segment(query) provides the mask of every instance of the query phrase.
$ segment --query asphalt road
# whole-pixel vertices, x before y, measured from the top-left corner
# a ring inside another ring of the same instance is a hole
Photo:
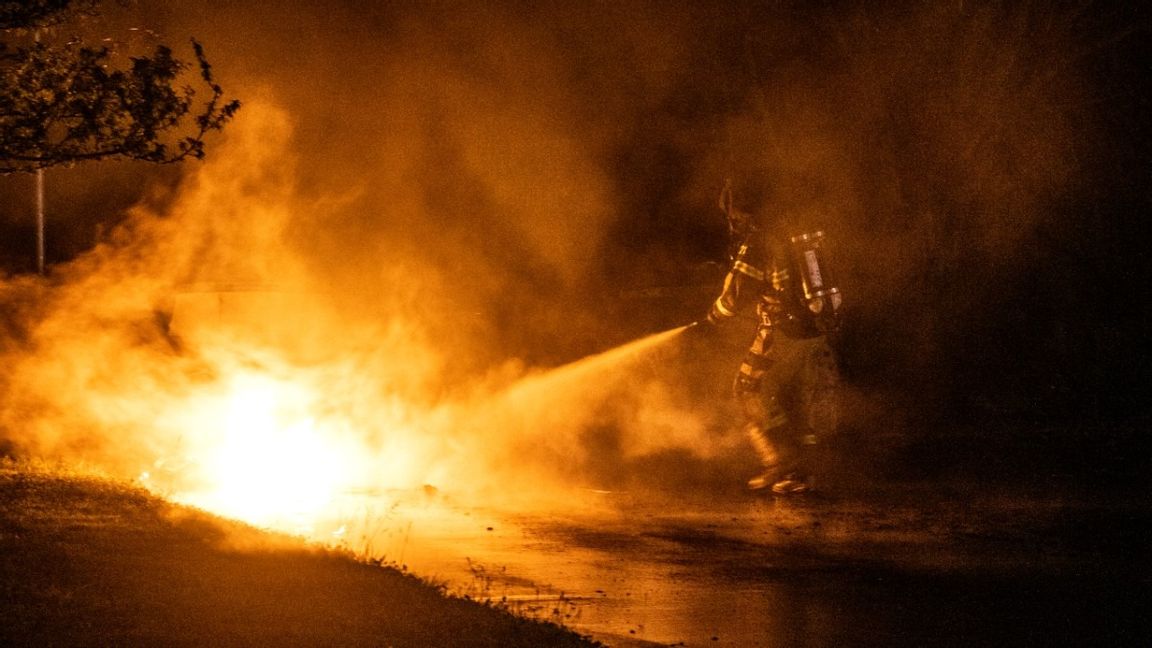
[[[436,491],[360,502],[372,527],[346,531],[348,541],[462,594],[514,608],[525,614],[556,620],[610,645],[801,646],[1148,645],[1152,586],[1143,531],[1152,515],[1152,507],[1136,493],[1101,496],[1047,484],[996,486],[923,479],[838,489],[789,501],[730,489],[686,493],[574,490],[565,501],[546,508],[506,509],[465,506]]]

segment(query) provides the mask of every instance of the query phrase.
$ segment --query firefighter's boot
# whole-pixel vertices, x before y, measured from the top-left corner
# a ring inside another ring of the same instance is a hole
[[[790,468],[779,480],[772,484],[772,493],[781,496],[797,495],[809,492],[814,489],[813,479],[809,468],[812,463],[812,457],[817,445],[817,436],[810,433],[801,436],[799,449],[796,460],[792,463]]]
[[[747,485],[750,490],[760,490],[771,486],[780,479],[780,470],[779,455],[775,447],[769,439],[765,430],[758,424],[750,423],[745,426],[745,432],[762,467],[762,471],[748,480]]]

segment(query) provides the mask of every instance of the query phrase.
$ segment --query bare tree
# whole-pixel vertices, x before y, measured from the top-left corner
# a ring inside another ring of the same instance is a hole
[[[145,56],[118,57],[106,41],[94,46],[79,37],[48,39],[40,36],[59,33],[64,23],[97,14],[99,0],[0,0],[0,174],[19,173],[85,161],[118,158],[165,164],[205,156],[205,134],[222,128],[239,109],[239,101],[226,99],[223,89],[215,81],[201,45],[192,39],[191,46],[199,81],[208,90],[208,98],[197,106],[197,88],[179,83],[191,65],[175,56],[171,48],[161,43]]]

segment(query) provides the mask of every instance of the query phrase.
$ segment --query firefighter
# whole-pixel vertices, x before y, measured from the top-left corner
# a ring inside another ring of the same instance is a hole
[[[822,234],[794,237],[786,243],[758,227],[751,216],[733,208],[730,184],[726,185],[719,204],[728,216],[730,232],[734,241],[730,252],[731,264],[721,291],[705,319],[697,324],[704,331],[755,307],[756,331],[731,387],[743,417],[742,432],[747,436],[763,469],[746,483],[751,490],[769,489],[776,495],[794,495],[812,490],[812,459],[817,441],[817,429],[834,425],[834,414],[835,366],[831,351],[824,341],[804,346],[811,354],[800,362],[807,374],[799,379],[805,383],[799,396],[778,384],[766,389],[766,375],[778,363],[776,337],[780,332],[791,339],[812,340],[832,332],[840,301],[839,290],[824,286],[816,252]],[[797,264],[797,257],[809,260],[802,266]]]

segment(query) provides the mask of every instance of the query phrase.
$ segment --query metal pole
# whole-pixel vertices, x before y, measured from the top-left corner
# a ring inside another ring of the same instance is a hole
[[[45,229],[44,206],[44,169],[39,167],[36,171],[36,262],[37,272],[41,275],[45,275]],[[40,32],[38,28],[34,33],[34,39],[37,45],[40,41]]]
[[[43,276],[45,273],[45,225],[44,202],[44,169],[37,169],[36,174],[36,252],[37,272]]]

